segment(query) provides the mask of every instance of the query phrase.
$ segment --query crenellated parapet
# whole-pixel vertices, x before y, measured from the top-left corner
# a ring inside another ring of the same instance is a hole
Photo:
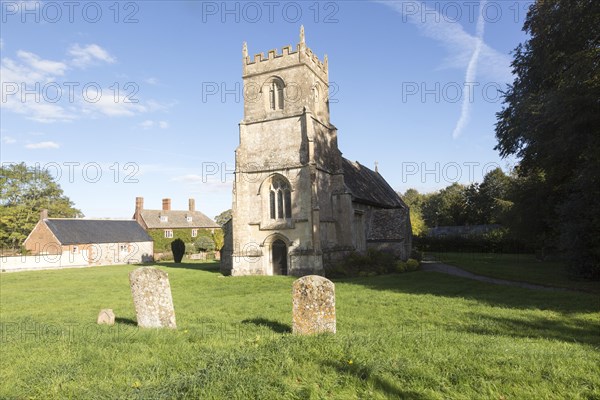
[[[292,46],[286,46],[282,48],[280,53],[275,49],[269,50],[266,57],[262,52],[249,57],[247,45],[244,41],[243,50],[243,77],[260,74],[267,72],[300,64],[306,65],[323,80],[325,84],[328,84],[328,60],[326,54],[322,62],[312,50],[306,46],[304,38],[304,28],[301,27],[300,41],[293,50]]]

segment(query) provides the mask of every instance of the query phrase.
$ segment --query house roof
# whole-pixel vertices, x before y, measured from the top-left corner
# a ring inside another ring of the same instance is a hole
[[[51,218],[43,220],[44,222],[62,245],[102,243],[117,243],[148,242],[153,240],[147,233],[135,220],[102,220],[80,219],[55,219]]]
[[[352,162],[342,157],[342,166],[346,188],[351,192],[354,201],[376,206],[383,208],[407,208],[406,204],[403,202],[399,196],[380,174],[364,166],[357,162]]]
[[[159,228],[169,229],[178,228],[221,228],[218,224],[201,212],[197,211],[175,210],[163,211],[165,210],[142,210],[140,214],[148,229]],[[161,222],[161,216],[166,216],[168,221]],[[191,221],[187,221],[187,217],[191,217]]]

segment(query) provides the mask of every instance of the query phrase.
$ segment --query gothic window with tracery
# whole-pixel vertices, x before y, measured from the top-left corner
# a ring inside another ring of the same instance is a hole
[[[289,184],[282,179],[278,178],[272,180],[269,192],[270,208],[270,219],[287,219],[291,218],[291,190]]]

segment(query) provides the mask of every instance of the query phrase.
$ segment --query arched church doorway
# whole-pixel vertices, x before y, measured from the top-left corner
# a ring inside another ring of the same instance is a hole
[[[280,239],[276,239],[272,244],[272,255],[273,275],[287,275],[288,271],[287,258],[287,247],[285,243]]]

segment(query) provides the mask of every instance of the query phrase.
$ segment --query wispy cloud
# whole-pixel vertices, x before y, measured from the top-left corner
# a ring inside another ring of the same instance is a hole
[[[3,137],[2,138],[2,143],[9,144],[13,144],[17,142],[16,139],[13,138],[9,136],[5,136]]]
[[[68,53],[72,58],[71,63],[75,66],[83,68],[98,62],[102,62],[111,64],[116,61],[115,57],[111,56],[108,51],[96,44],[90,44],[82,47],[78,44],[74,44],[69,48]]]
[[[376,0],[375,2],[380,3],[393,9],[400,14],[403,21],[407,21],[417,27],[423,36],[436,40],[446,49],[446,55],[438,68],[448,68],[463,69],[468,67],[475,47],[478,41],[477,35],[473,35],[466,32],[461,24],[446,16],[442,15],[434,9],[421,2],[390,1]],[[479,63],[481,67],[481,74],[487,79],[500,83],[511,82],[512,78],[510,65],[511,61],[510,56],[494,49],[482,41],[480,50]],[[482,7],[477,8],[481,14]],[[406,7],[408,2],[412,8]]]
[[[465,92],[469,91],[469,85],[476,84],[478,65],[483,78],[501,86],[512,81],[512,77],[510,65],[511,61],[509,55],[500,52],[487,45],[483,39],[485,24],[483,13],[487,0],[482,0],[477,8],[479,12],[475,35],[468,34],[459,22],[445,16],[421,2],[409,2],[410,8],[407,2],[399,1],[375,1],[392,8],[401,15],[402,21],[407,21],[416,26],[424,36],[439,42],[446,49],[446,54],[438,68],[465,70]],[[472,98],[464,93],[461,108],[461,113],[452,134],[453,139],[459,138],[469,121],[471,112]]]
[[[477,33],[475,48],[472,55],[466,70],[465,77],[466,84],[475,82],[477,69],[477,65],[483,44],[483,39],[485,23],[482,11],[478,16],[476,32]],[[463,95],[463,100],[461,108],[461,114],[452,134],[453,139],[458,138],[467,124],[470,118],[471,106],[471,100],[469,96]],[[483,0],[480,4],[480,8],[484,9],[487,0]]]
[[[168,129],[170,125],[167,121],[162,121],[144,120],[144,121],[139,124],[139,125],[142,129],[147,130],[157,127],[161,129]]]
[[[32,143],[25,145],[25,148],[30,149],[57,149],[61,147],[58,143],[51,141],[45,141],[43,142]]]
[[[37,55],[33,53],[21,50],[17,51],[17,56],[33,69],[52,76],[57,75],[62,76],[67,68],[66,64],[62,62],[47,60],[43,59]]]

